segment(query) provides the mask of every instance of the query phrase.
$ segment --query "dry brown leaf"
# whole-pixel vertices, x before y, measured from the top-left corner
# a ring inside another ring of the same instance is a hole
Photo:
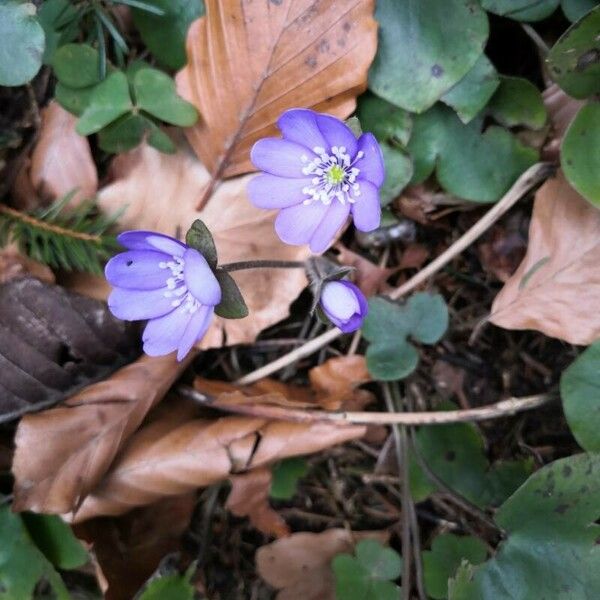
[[[307,247],[284,245],[276,236],[273,226],[273,212],[254,208],[246,198],[247,176],[223,183],[203,211],[198,213],[195,208],[198,196],[208,184],[210,178],[205,168],[189,153],[183,150],[173,155],[163,154],[145,145],[130,154],[117,157],[113,163],[114,182],[100,191],[99,206],[108,213],[127,207],[120,220],[121,229],[149,229],[181,238],[196,218],[201,218],[213,234],[221,263],[255,259],[305,260],[309,254]],[[201,343],[202,348],[219,347],[225,344],[252,343],[259,332],[287,316],[290,304],[307,283],[303,269],[257,269],[232,273],[239,285],[251,313],[243,320],[216,319]]]
[[[225,506],[229,510],[235,515],[241,517],[248,517],[253,526],[266,535],[277,537],[285,537],[291,533],[285,521],[269,504],[269,497],[272,480],[271,470],[267,468],[259,468],[246,473],[230,477],[232,487]]]
[[[70,398],[61,406],[32,415],[25,416],[19,424],[15,439],[16,448],[13,469],[15,480],[13,508],[18,511],[27,510],[48,513],[65,513],[74,510],[106,473],[118,452],[134,431],[139,427],[149,410],[159,401],[192,359],[192,352],[185,361],[178,363],[172,355],[164,357],[143,357],[118,371],[108,379],[89,386]]]
[[[53,200],[77,190],[71,202],[74,205],[95,195],[98,187],[98,175],[87,138],[79,135],[75,130],[77,118],[53,100],[42,112],[42,124],[39,138],[31,155],[30,178],[35,190],[43,200]]]
[[[490,319],[494,324],[509,329],[535,329],[549,336],[558,338],[574,344],[588,345],[600,337],[600,271],[600,211],[584,200],[566,181],[560,172],[556,178],[547,181],[537,192],[529,233],[529,244],[525,258],[517,270],[494,300]]]
[[[49,267],[31,259],[20,252],[16,244],[11,244],[0,249],[0,284],[5,283],[11,279],[27,275],[31,275],[46,283],[52,284],[55,280],[53,272]]]
[[[197,125],[187,130],[187,136],[196,153],[216,179],[254,170],[249,159],[249,150],[256,139],[275,134],[274,122],[284,110],[295,107],[309,107],[344,118],[354,110],[356,96],[366,88],[367,71],[377,48],[377,26],[373,16],[374,0],[337,0],[333,2],[318,0],[277,0],[269,2],[249,2],[245,0],[206,0],[206,16],[193,23],[188,31],[187,44],[188,64],[177,76],[178,92],[198,108],[201,117]]]
[[[188,527],[196,502],[196,494],[187,494],[164,499],[149,506],[134,510],[122,517],[100,517],[75,526],[76,535],[90,544],[108,587],[103,594],[104,600],[130,600],[152,574],[166,555],[181,549],[181,536]]]
[[[394,273],[395,269],[380,267],[376,264],[349,249],[341,244],[337,244],[336,248],[338,251],[337,259],[340,264],[354,268],[355,272],[356,284],[363,292],[367,296],[388,291],[389,287],[386,283],[387,279]]]
[[[149,504],[166,496],[177,495],[208,485],[254,468],[264,466],[286,457],[313,453],[336,444],[361,437],[365,431],[364,427],[336,425],[322,422],[301,424],[275,421],[259,418],[231,416],[215,420],[201,419],[187,420],[187,416],[179,421],[176,416],[181,404],[170,403],[168,416],[155,419],[135,433],[103,480],[85,500],[73,519],[78,522],[100,515],[116,515],[124,513],[134,507]]]
[[[257,551],[255,561],[259,575],[274,588],[279,589],[276,600],[335,600],[335,580],[330,566],[333,558],[340,553],[352,553],[356,543],[362,539],[376,539],[384,543],[389,540],[389,532],[350,532],[344,529],[329,529],[321,533],[300,532],[261,547]]]

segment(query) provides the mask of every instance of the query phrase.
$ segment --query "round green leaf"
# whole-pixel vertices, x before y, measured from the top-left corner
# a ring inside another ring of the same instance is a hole
[[[463,560],[467,560],[474,565],[482,563],[486,559],[487,551],[485,543],[477,538],[470,536],[459,536],[452,534],[441,534],[434,539],[430,551],[422,552],[423,571],[425,588],[428,596],[435,600],[442,600],[448,597],[448,580],[453,576]]]
[[[406,304],[406,308],[410,325],[410,333],[411,337],[422,343],[429,344],[434,344],[438,342],[444,334],[448,326],[449,319],[447,306],[442,296],[438,294],[432,294],[424,292],[420,292],[412,295],[408,300]]]
[[[98,141],[100,148],[106,152],[113,153],[122,153],[132,149],[140,144],[148,128],[148,120],[140,115],[127,114],[110,124],[99,132]]]
[[[589,451],[600,452],[600,341],[597,341],[583,352],[563,373],[560,382],[560,389],[564,412],[573,435],[582,448]]]
[[[77,124],[76,129],[80,135],[89,135],[98,131],[120,117],[133,108],[131,101],[128,83],[126,75],[119,70],[107,76],[104,80],[94,87],[90,97],[89,102]]]
[[[81,116],[85,110],[89,103],[90,98],[94,89],[94,86],[90,86],[86,88],[77,89],[66,86],[58,81],[55,88],[55,99],[61,106],[76,116]]]
[[[66,44],[58,49],[54,54],[52,64],[56,76],[62,84],[71,88],[79,89],[94,85],[100,81],[100,69],[99,65],[100,59],[98,51],[94,48],[86,44]]]
[[[415,348],[404,339],[400,338],[396,344],[390,343],[381,343],[371,344],[366,351],[366,361],[368,370],[373,378],[382,381],[393,381],[403,379],[409,375],[416,369],[419,360],[419,356]]]
[[[561,164],[566,177],[573,187],[592,204],[600,207],[600,103],[590,103],[582,108],[571,123],[562,142],[561,153]]]
[[[45,46],[43,58],[43,64],[51,64],[54,54],[58,47],[72,41],[76,38],[78,31],[78,10],[67,0],[45,0],[41,5],[38,11],[38,19],[45,32]]]
[[[308,472],[308,465],[305,459],[300,457],[294,457],[283,460],[273,467],[272,472],[272,481],[270,495],[272,498],[285,500],[290,499],[294,496],[297,490],[298,481]]]
[[[454,109],[463,123],[468,123],[483,109],[498,86],[500,82],[496,69],[486,56],[482,54],[473,67],[459,82],[441,97],[441,101]]]
[[[585,98],[600,93],[600,34],[600,6],[597,6],[569,28],[551,49],[547,58],[550,74],[562,89],[575,98]]]
[[[406,145],[409,139],[412,126],[411,114],[389,102],[370,93],[366,93],[358,99],[357,114],[363,131],[372,133],[381,142],[397,142],[402,145]]]
[[[534,129],[540,129],[546,122],[547,113],[539,90],[530,82],[524,78],[502,76],[500,80],[500,86],[492,98],[488,106],[488,113],[500,123],[508,127],[512,127],[521,125]]]
[[[44,32],[36,16],[36,8],[34,4],[17,0],[4,0],[0,4],[0,86],[17,86],[25,84],[35,76],[41,67],[44,50],[45,39]]]
[[[161,152],[168,154],[176,154],[177,148],[167,133],[166,133],[159,127],[149,119],[147,119],[148,130],[147,139],[148,144]]]
[[[379,96],[400,107],[413,112],[422,112],[431,106],[445,93],[466,75],[481,55],[488,36],[488,23],[486,15],[476,0],[402,0],[378,0],[376,10],[376,18],[379,23],[379,47],[369,74],[369,88]]]
[[[400,576],[402,567],[402,561],[398,554],[390,548],[384,546],[376,540],[372,539],[366,539],[358,543],[355,551],[357,561],[365,568],[372,579],[383,580],[392,580],[396,579]]]
[[[500,544],[494,557],[476,568],[465,562],[449,586],[449,600],[473,600],[509,598],[513,600],[548,599],[588,599],[600,597],[600,553],[598,547],[600,528],[597,523],[600,513],[600,454],[581,454],[556,461],[537,471],[499,508],[495,520],[508,536]]]
[[[380,191],[380,200],[382,205],[386,206],[395,199],[406,185],[410,182],[413,172],[413,166],[411,158],[405,151],[398,147],[387,142],[382,142],[381,147],[384,160],[385,172],[385,179]]]
[[[164,73],[155,69],[143,68],[136,72],[133,79],[133,84],[137,106],[153,116],[171,124],[186,127],[193,125],[198,117],[195,107],[177,95],[174,80]]]
[[[597,0],[562,0],[561,5],[563,12],[569,21],[573,22],[577,21],[590,11],[593,8],[598,4]]]
[[[482,0],[482,4],[483,8],[495,14],[513,19],[518,21],[531,22],[542,20],[550,16],[557,8],[560,0]]]
[[[186,59],[185,43],[187,31],[191,22],[204,14],[204,5],[202,0],[142,0],[147,4],[162,10],[164,14],[160,16],[134,6],[131,10],[135,26],[137,27],[146,46],[162,64],[172,69],[178,69],[184,66]]]

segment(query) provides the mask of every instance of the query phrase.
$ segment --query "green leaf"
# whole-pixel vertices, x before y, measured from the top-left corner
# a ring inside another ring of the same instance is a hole
[[[578,192],[594,205],[600,207],[600,145],[598,141],[600,137],[600,103],[589,103],[580,110],[569,126],[564,136],[561,148],[561,165],[568,181]]]
[[[360,97],[358,101],[357,112],[363,131],[372,132],[375,137],[381,142],[397,142],[404,146],[409,142],[412,125],[412,119],[410,113],[400,108],[389,102],[370,93],[366,93]]]
[[[33,541],[51,563],[60,569],[74,569],[87,563],[89,559],[88,554],[81,543],[72,532],[71,527],[67,524],[57,515],[48,515],[32,513],[22,513],[21,517]]]
[[[600,597],[600,555],[597,544],[600,533],[600,526],[594,522],[600,517],[600,454],[582,454],[555,461],[536,472],[499,508],[495,520],[508,536],[499,546],[496,556],[476,568],[465,562],[459,570],[456,578],[449,583],[449,600],[481,600],[507,598],[512,600],[549,599],[590,599]]]
[[[136,72],[132,82],[137,106],[151,115],[171,124],[183,127],[191,126],[196,122],[198,115],[194,106],[184,100],[177,95],[173,79],[164,73],[155,69],[145,68]]]
[[[598,4],[597,0],[562,0],[561,5],[563,12],[569,21],[573,22],[577,21],[590,11],[593,8]]]
[[[89,135],[96,132],[125,114],[133,108],[131,101],[126,74],[120,71],[116,71],[109,75],[95,87],[91,95],[87,106],[77,124],[76,129],[80,135]]]
[[[385,170],[385,179],[380,191],[380,201],[382,206],[386,206],[395,199],[411,180],[413,173],[413,165],[410,156],[402,149],[394,145],[387,142],[382,142],[381,147],[384,160]]]
[[[222,298],[220,304],[215,307],[215,314],[223,318],[232,319],[236,319],[245,318],[249,313],[247,306],[239,289],[233,278],[227,272],[220,270],[216,270],[215,275],[221,288]]]
[[[94,48],[86,44],[66,44],[58,49],[55,53],[52,62],[53,69],[58,80],[64,85],[70,88],[80,89],[95,85],[100,81],[100,76],[99,63],[100,59],[98,51]]]
[[[499,199],[510,187],[522,172],[536,162],[537,151],[523,145],[505,129],[496,126],[488,127],[482,134],[483,117],[478,117],[465,126],[449,108],[438,105],[421,115],[415,116],[412,136],[408,146],[414,165],[413,183],[419,183],[425,180],[435,168],[438,181],[445,190],[459,197],[476,202],[493,202]]]
[[[167,133],[166,133],[152,121],[146,118],[147,129],[148,127],[147,140],[148,144],[161,152],[168,154],[176,154],[177,148]]]
[[[44,50],[45,40],[44,31],[36,16],[36,8],[34,4],[17,0],[3,0],[0,4],[0,86],[17,86],[25,84],[35,76],[41,67]]]
[[[121,153],[126,152],[134,148],[140,144],[148,128],[148,120],[141,116],[128,113],[123,116],[99,131],[98,142],[101,149],[109,153]]]
[[[55,88],[55,99],[61,106],[76,116],[81,116],[89,104],[90,98],[94,89],[94,86],[78,89],[68,87],[58,81]]]
[[[532,83],[523,78],[502,76],[500,86],[492,98],[488,106],[488,113],[502,124],[508,127],[512,127],[521,125],[534,129],[540,129],[546,123],[547,113],[540,92]]]
[[[188,575],[171,574],[173,575],[167,575],[151,581],[139,597],[139,600],[194,600],[195,595],[194,588],[190,582]]]
[[[332,566],[336,582],[336,599],[341,600],[400,600],[400,588],[391,581],[399,577],[402,565],[401,559],[395,551],[374,540],[363,540],[356,545],[356,557],[345,554],[340,554],[333,559]]]
[[[513,19],[518,21],[531,22],[542,20],[550,16],[557,8],[560,0],[482,0],[482,4],[483,8],[495,14]]]
[[[369,74],[369,88],[379,96],[400,107],[413,112],[422,112],[431,106],[466,75],[481,55],[488,36],[488,23],[486,14],[475,0],[404,0],[378,0],[375,16],[379,24],[379,41],[378,50]]]
[[[272,480],[270,494],[271,498],[283,500],[291,499],[296,493],[298,482],[308,471],[308,465],[305,459],[300,457],[293,457],[281,461],[272,468]]]
[[[477,538],[470,536],[459,536],[452,534],[441,534],[434,539],[430,551],[422,552],[423,571],[425,588],[428,596],[435,600],[442,600],[448,597],[448,580],[453,576],[463,560],[468,560],[471,564],[476,565],[485,561],[487,552],[485,543]]]
[[[41,4],[38,13],[38,20],[44,30],[45,36],[45,46],[43,58],[43,64],[51,64],[54,54],[58,47],[72,41],[76,38],[78,31],[78,12],[72,4],[67,0],[47,0]]]
[[[575,98],[585,98],[600,93],[600,37],[598,33],[600,29],[600,6],[597,6],[569,28],[556,43],[549,52],[547,59],[550,75],[566,93]]]
[[[499,85],[500,79],[494,66],[483,53],[472,68],[460,81],[441,97],[442,102],[454,109],[463,123],[469,123],[485,106]]]
[[[196,19],[204,14],[204,5],[202,0],[144,0],[145,3],[160,9],[165,13],[161,17],[137,8],[132,8],[132,14],[135,26],[137,27],[146,46],[162,64],[172,69],[178,69],[184,66],[187,59],[185,49],[186,34],[190,24]]]
[[[600,452],[600,340],[588,347],[563,373],[560,382],[560,391],[565,415],[570,428],[579,445],[587,451]]]
[[[52,565],[40,550],[36,547],[27,530],[20,515],[12,513],[8,504],[0,505],[0,600],[25,600],[32,597],[37,583],[42,579],[46,579],[50,584],[58,600],[68,600],[70,596],[62,580]]]
[[[216,269],[218,258],[217,252],[213,237],[209,230],[202,220],[196,219],[192,224],[186,235],[186,244],[195,249],[202,254],[212,269]]]
[[[369,311],[363,325],[363,336],[371,343],[366,354],[368,369],[374,378],[387,381],[404,378],[414,370],[418,363],[418,353],[408,340],[409,336],[418,341],[429,344],[436,343],[442,336],[448,326],[448,311],[442,296],[425,293],[416,293],[403,306],[381,297],[371,298],[369,302]]]

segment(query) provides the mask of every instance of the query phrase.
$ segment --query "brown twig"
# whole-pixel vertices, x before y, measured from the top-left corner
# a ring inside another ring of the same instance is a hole
[[[361,412],[309,410],[291,409],[276,405],[260,404],[235,404],[220,402],[188,386],[180,385],[177,389],[183,395],[202,405],[227,412],[277,420],[306,423],[320,421],[335,422],[341,425],[348,424],[408,425],[413,426],[443,424],[480,421],[511,416],[524,411],[541,407],[557,399],[557,394],[549,393],[520,398],[510,398],[484,407],[462,410],[391,413],[385,412]]]
[[[390,295],[393,299],[398,299],[417,288],[441,269],[485,232],[496,221],[520,199],[538,184],[552,173],[553,167],[547,163],[537,163],[523,173],[503,198],[496,203],[487,213],[444,252],[401,286],[393,291]],[[333,328],[280,358],[248,374],[237,381],[238,384],[245,385],[255,382],[266,377],[292,363],[310,355],[332,342],[343,334],[338,328]]]

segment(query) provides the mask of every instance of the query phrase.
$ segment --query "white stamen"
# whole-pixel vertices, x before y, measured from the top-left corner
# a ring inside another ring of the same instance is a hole
[[[161,261],[158,265],[160,269],[169,269],[172,276],[166,279],[163,295],[166,298],[176,297],[171,301],[170,305],[175,308],[182,306],[182,310],[191,314],[195,313],[200,307],[200,304],[189,291],[185,283],[184,272],[185,262],[182,257],[173,256],[171,261]]]

